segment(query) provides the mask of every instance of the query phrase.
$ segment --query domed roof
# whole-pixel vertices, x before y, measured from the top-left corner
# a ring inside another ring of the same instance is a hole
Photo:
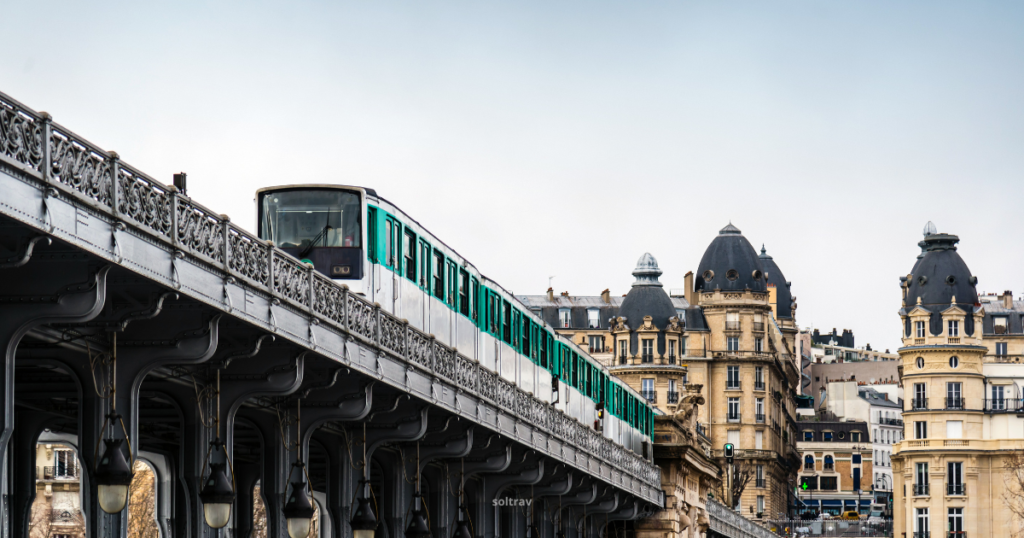
[[[924,256],[917,262],[910,276],[906,307],[910,308],[919,303],[934,312],[949,306],[954,298],[959,306],[969,312],[973,312],[973,305],[979,302],[976,287],[977,279],[973,277],[967,265],[956,251],[956,243],[960,242],[957,236],[943,233],[930,235],[923,240],[925,251]]]
[[[754,291],[766,291],[765,272],[757,253],[738,228],[729,223],[710,244],[706,250],[699,265],[694,288],[698,291],[705,290],[710,291],[715,289],[741,291],[747,289]]]
[[[663,290],[658,278],[662,273],[658,266],[655,258],[649,253],[645,253],[638,261],[637,267],[632,274],[637,278],[629,292],[623,300],[620,306],[618,315],[626,319],[630,329],[635,330],[642,326],[644,316],[651,316],[654,325],[660,329],[667,327],[669,318],[677,315],[675,308],[668,294]]]
[[[792,319],[792,296],[790,288],[790,284],[785,278],[780,269],[771,256],[767,254],[763,244],[759,258],[764,271],[764,277],[769,285],[774,285],[776,289],[777,314],[779,318]]]

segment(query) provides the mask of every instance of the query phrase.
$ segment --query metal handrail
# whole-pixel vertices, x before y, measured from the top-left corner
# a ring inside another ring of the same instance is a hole
[[[912,410],[928,410],[928,398],[915,398],[911,400],[911,406]]]
[[[945,410],[963,410],[965,405],[964,398],[950,398],[946,397],[945,400]]]
[[[913,492],[914,496],[925,496],[929,495],[929,484],[913,484]]]
[[[673,404],[674,403],[678,403],[679,399],[679,393],[677,392],[668,392],[667,395],[667,403]]]

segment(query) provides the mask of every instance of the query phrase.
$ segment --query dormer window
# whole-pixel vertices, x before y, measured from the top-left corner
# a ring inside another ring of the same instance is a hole
[[[959,336],[959,320],[949,320],[947,327],[947,337],[955,337]]]
[[[926,322],[922,321],[915,322],[916,332],[916,338],[925,338],[925,323]]]
[[[559,308],[559,320],[561,328],[569,328],[571,324],[571,320],[570,309],[566,308]]]
[[[1006,334],[1008,325],[1007,321],[1007,317],[1001,316],[999,317],[993,317],[993,328],[995,334]]]
[[[588,311],[588,324],[589,328],[593,329],[600,328],[600,310],[596,308],[589,308]]]

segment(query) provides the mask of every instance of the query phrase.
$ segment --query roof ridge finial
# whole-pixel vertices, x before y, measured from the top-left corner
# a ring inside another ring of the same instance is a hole
[[[663,286],[658,279],[662,272],[659,267],[657,261],[649,252],[645,252],[638,261],[635,269],[632,274],[638,279],[633,284],[633,286]]]
[[[719,233],[720,235],[733,234],[737,235],[741,235],[742,233],[736,226],[732,224],[730,220],[727,226],[721,229]]]

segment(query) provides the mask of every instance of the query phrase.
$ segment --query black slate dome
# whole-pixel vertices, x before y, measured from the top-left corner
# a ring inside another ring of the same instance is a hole
[[[908,311],[919,305],[932,312],[931,326],[932,334],[940,334],[942,330],[940,312],[950,306],[955,298],[956,304],[968,314],[973,313],[974,307],[979,301],[976,287],[977,279],[971,275],[969,268],[957,252],[955,244],[959,242],[959,237],[950,234],[936,233],[924,238],[924,256],[917,261],[909,278],[906,305]],[[973,317],[968,315],[965,321],[965,331],[969,334],[973,334]]]
[[[642,326],[644,316],[651,316],[653,324],[660,329],[667,327],[669,318],[677,315],[675,308],[668,294],[663,290],[662,285],[658,279],[662,272],[658,267],[656,259],[649,253],[645,253],[640,259],[636,268],[632,274],[637,277],[630,290],[619,307],[619,316],[625,318],[631,331]]]
[[[766,250],[763,245],[761,251],[759,258],[764,271],[764,275],[768,285],[774,285],[776,290],[777,314],[779,318],[792,319],[792,296],[789,282],[785,278],[780,269],[771,256],[767,254]]]
[[[717,289],[725,291],[742,291],[746,289],[762,292],[766,291],[765,271],[755,250],[739,229],[730,223],[720,231],[718,236],[709,245],[700,262],[694,285],[696,291],[711,291]]]

